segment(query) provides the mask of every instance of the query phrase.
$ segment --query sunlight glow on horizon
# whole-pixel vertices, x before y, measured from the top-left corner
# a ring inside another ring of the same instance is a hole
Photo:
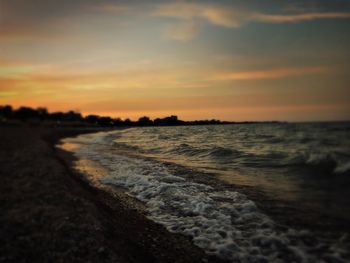
[[[350,4],[324,6],[321,2],[313,6],[287,6],[282,4],[276,9],[268,0],[263,7],[256,1],[243,4],[207,1],[202,3],[189,1],[148,1],[137,3],[114,0],[103,0],[97,3],[91,0],[71,2],[64,0],[60,2],[38,0],[41,10],[23,0],[18,1],[0,0],[0,104],[10,104],[14,106],[46,107],[51,111],[62,111],[75,110],[85,114],[109,115],[115,117],[136,119],[145,115],[152,118],[176,115],[185,120],[202,119],[217,119],[233,121],[256,120],[289,120],[293,121],[330,120],[350,120],[350,107],[347,101],[350,95],[350,54],[348,50],[350,38],[346,32],[350,24]]]

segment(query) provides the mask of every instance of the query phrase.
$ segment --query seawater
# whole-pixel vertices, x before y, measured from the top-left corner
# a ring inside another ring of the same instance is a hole
[[[75,138],[68,138],[63,142],[77,145],[72,150],[78,158],[94,161],[109,171],[98,179],[103,184],[110,184],[125,188],[129,194],[142,201],[146,206],[149,218],[165,226],[169,231],[191,236],[194,244],[202,248],[209,254],[213,254],[224,259],[241,262],[314,262],[325,261],[346,262],[349,258],[349,246],[346,235],[340,236],[338,240],[319,239],[306,229],[294,229],[290,227],[279,227],[266,212],[262,212],[250,198],[241,192],[229,187],[230,184],[254,186],[277,199],[286,199],[298,201],[307,206],[348,219],[350,204],[350,123],[285,123],[263,124],[242,124],[214,126],[149,127],[82,135]],[[228,183],[228,187],[219,187],[211,180],[191,180],[193,176],[201,177],[201,173],[217,177]]]

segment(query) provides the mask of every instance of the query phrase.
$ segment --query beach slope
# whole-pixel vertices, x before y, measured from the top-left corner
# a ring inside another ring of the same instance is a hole
[[[91,130],[12,127],[0,127],[0,241],[0,262],[200,262],[204,259],[210,262],[217,262],[215,258],[209,258],[199,249],[191,244],[190,240],[182,236],[171,234],[161,226],[152,222],[134,209],[127,207],[121,200],[115,199],[102,191],[94,188],[83,181],[78,174],[72,171],[63,159],[67,160],[68,152],[64,159],[54,145],[60,138],[86,132],[91,132]]]

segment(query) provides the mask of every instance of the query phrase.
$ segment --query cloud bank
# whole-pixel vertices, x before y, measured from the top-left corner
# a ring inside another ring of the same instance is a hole
[[[178,20],[183,24],[187,22],[193,24],[193,21],[199,20],[217,26],[229,28],[236,28],[250,22],[275,23],[295,23],[321,19],[350,19],[350,12],[309,12],[305,11],[301,13],[274,14],[264,13],[253,10],[247,8],[237,7],[230,5],[207,4],[180,2],[175,3],[161,4],[156,7],[152,14],[155,16],[166,18],[172,18]],[[179,27],[175,35],[181,35]],[[184,31],[188,31],[188,27],[183,27]],[[190,39],[189,34],[187,34],[187,40]],[[191,30],[196,33],[199,30]],[[195,37],[194,33],[190,36]],[[172,38],[177,39],[177,37],[173,37]]]

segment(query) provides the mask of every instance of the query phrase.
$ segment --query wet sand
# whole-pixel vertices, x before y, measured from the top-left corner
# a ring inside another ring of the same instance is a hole
[[[204,262],[220,262],[215,258],[207,257],[201,250],[193,245],[187,237],[169,233],[165,228],[147,219],[143,213],[130,204],[128,197],[120,191],[115,191],[114,195],[91,186],[83,180],[79,173],[70,168],[74,157],[68,153],[54,147],[60,138],[72,136],[82,133],[98,131],[90,129],[5,127],[0,127],[0,262]]]

